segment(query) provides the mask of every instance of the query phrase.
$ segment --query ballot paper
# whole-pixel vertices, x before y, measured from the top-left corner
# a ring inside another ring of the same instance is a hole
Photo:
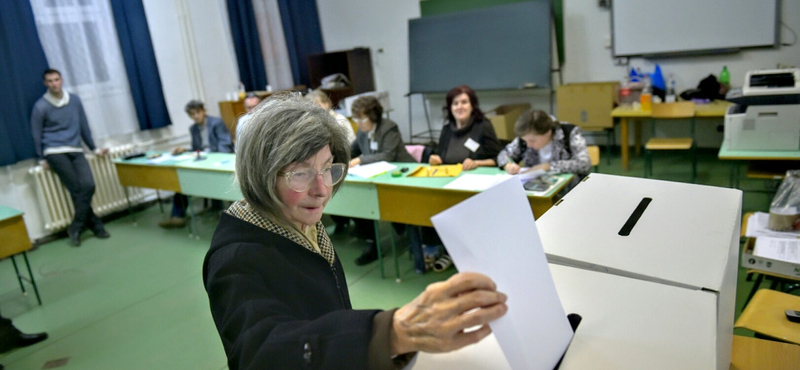
[[[769,214],[764,212],[757,212],[750,216],[747,222],[746,237],[752,237],[759,238],[765,236],[784,238],[791,238],[800,237],[800,231],[776,231],[772,230],[767,227],[769,218]]]
[[[499,174],[494,175],[478,174],[463,174],[443,187],[446,189],[474,191],[482,191],[511,177],[511,175]]]
[[[390,171],[398,167],[397,166],[385,161],[379,161],[381,162],[370,163],[372,164],[360,165],[356,166],[349,169],[348,174],[364,178],[370,178]]]
[[[488,276],[496,283],[499,290],[507,294],[507,315],[489,324],[511,368],[515,370],[550,370],[554,368],[570,343],[573,333],[555,287],[526,194],[519,180],[512,178],[490,188],[432,217],[432,222],[459,271],[479,272]]]
[[[764,236],[756,239],[753,255],[776,260],[788,262],[796,264],[800,264],[800,240],[796,239],[777,238]]]

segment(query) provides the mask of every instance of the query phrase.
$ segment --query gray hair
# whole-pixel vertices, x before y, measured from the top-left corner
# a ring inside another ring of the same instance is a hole
[[[277,174],[291,164],[300,163],[312,157],[327,145],[333,156],[333,162],[348,164],[350,160],[349,144],[346,134],[342,128],[329,113],[317,105],[295,94],[288,93],[273,95],[262,103],[252,112],[252,116],[238,137],[236,156],[236,177],[245,200],[255,209],[271,220],[288,228],[297,228],[284,217],[282,210],[283,205],[276,192],[277,181],[284,179]],[[341,182],[334,186],[333,193],[341,186]]]

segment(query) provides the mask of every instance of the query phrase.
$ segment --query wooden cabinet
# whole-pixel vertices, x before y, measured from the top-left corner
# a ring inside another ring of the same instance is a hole
[[[345,97],[366,92],[375,91],[374,78],[369,48],[355,48],[355,49],[318,54],[311,55],[307,58],[311,88],[315,89],[320,87],[322,78],[333,74],[340,73],[347,77],[350,82],[350,86],[333,88],[322,88],[328,94],[335,105]]]

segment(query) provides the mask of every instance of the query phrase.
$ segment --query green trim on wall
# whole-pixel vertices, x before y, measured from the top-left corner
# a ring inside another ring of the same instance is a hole
[[[420,3],[421,16],[423,17],[473,9],[521,2],[526,1],[543,1],[541,0],[422,0]],[[551,0],[554,14],[558,59],[560,66],[564,64],[564,50],[563,13],[563,0]]]

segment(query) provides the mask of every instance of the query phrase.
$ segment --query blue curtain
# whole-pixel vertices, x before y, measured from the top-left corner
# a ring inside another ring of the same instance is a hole
[[[43,84],[42,73],[48,66],[44,51],[40,43],[31,7],[29,1],[0,1],[0,82],[0,101],[3,108],[0,112],[0,166],[8,165],[36,156],[30,126],[30,117],[33,105],[46,90]]]
[[[164,97],[161,83],[142,0],[111,0],[111,6],[118,35],[131,91],[138,118],[140,129],[145,130],[163,127],[171,124]]]
[[[231,31],[239,69],[240,81],[244,83],[245,88],[249,91],[266,89],[267,79],[258,31],[253,11],[252,0],[227,0],[227,6]]]
[[[295,84],[310,86],[307,58],[310,54],[324,53],[324,48],[318,14],[316,0],[278,0],[282,24],[284,32]]]

